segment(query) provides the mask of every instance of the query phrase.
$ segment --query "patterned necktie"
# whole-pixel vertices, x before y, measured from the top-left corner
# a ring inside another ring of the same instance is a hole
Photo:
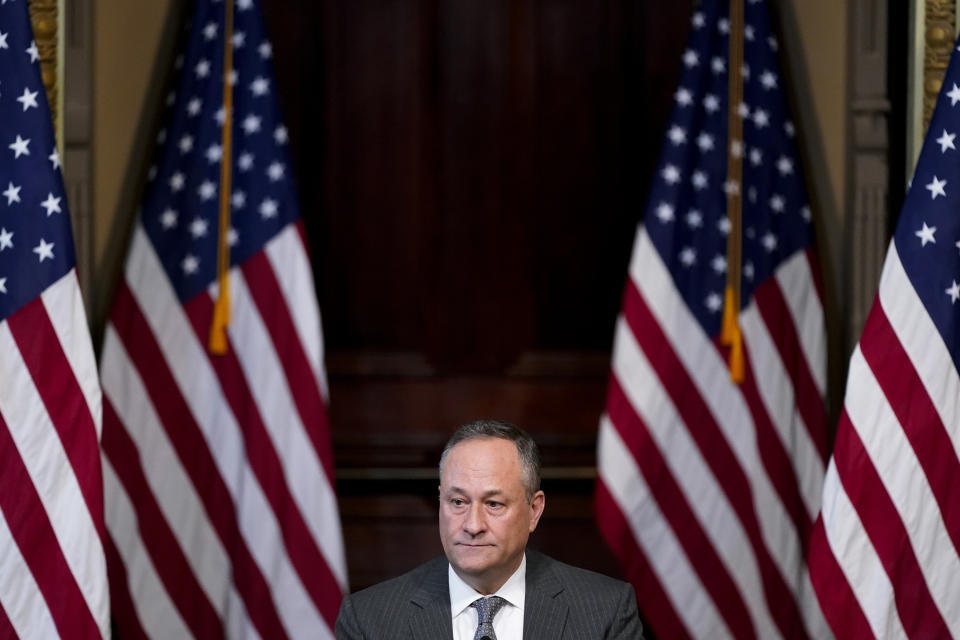
[[[506,600],[498,596],[489,596],[475,601],[470,605],[476,609],[478,613],[478,626],[473,640],[497,640],[493,627],[493,620],[499,610],[506,604]]]

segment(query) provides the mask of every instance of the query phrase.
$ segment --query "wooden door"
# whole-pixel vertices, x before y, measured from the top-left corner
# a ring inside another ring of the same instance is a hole
[[[595,530],[591,500],[597,424],[603,408],[611,342],[632,243],[670,108],[691,13],[690,0],[512,0],[304,0],[267,4],[267,16],[324,321],[337,478],[352,590],[393,576],[440,552],[436,517],[436,463],[445,440],[458,424],[479,417],[501,417],[529,429],[543,449],[548,510],[532,542],[559,559],[616,575],[619,571]]]

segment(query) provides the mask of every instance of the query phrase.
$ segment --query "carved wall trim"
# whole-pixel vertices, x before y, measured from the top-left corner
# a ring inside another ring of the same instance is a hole
[[[960,4],[955,0],[911,0],[911,28],[908,88],[907,137],[906,180],[911,178],[949,61],[957,31]]]
[[[890,144],[888,131],[891,108],[888,83],[888,33],[887,0],[853,0],[850,6],[849,38],[850,92],[848,97],[850,132],[849,160],[851,187],[848,191],[847,209],[852,217],[846,226],[844,278],[846,314],[845,353],[849,354],[858,339],[877,288],[887,241]]]
[[[60,98],[62,83],[61,44],[62,31],[60,21],[62,0],[29,0],[29,12],[39,56],[42,78],[53,117],[58,146],[62,147],[62,106]]]
[[[956,0],[926,0],[924,22],[923,77],[923,132],[925,132],[929,124],[950,58],[956,30]]]

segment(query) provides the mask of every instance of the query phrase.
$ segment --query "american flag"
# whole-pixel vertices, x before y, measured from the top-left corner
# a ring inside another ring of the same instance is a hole
[[[110,621],[103,529],[103,497],[98,442],[101,429],[101,395],[93,351],[77,277],[73,241],[59,159],[26,2],[0,3],[0,297],[0,637],[45,638],[61,637],[82,638],[109,637]]]
[[[809,558],[812,580],[828,621],[838,637],[927,638],[960,638],[960,499],[955,492],[960,481],[960,305],[960,217],[960,139],[960,60],[954,51],[905,203],[886,257],[877,296],[851,359],[845,399],[832,458],[827,468],[820,518],[816,521]]]
[[[693,17],[689,45],[682,57],[682,73],[644,220],[637,233],[615,339],[606,410],[601,419],[598,452],[597,518],[602,532],[635,587],[643,613],[658,638],[830,638],[804,562],[810,533],[819,508],[827,451],[825,407],[825,332],[810,212],[797,155],[794,127],[788,116],[769,13],[764,1],[749,0],[744,7],[742,65],[729,64],[729,1],[705,0]],[[746,363],[743,383],[732,383],[727,349],[720,341],[731,220],[727,217],[727,191],[742,193],[742,294],[739,314]],[[742,124],[743,139],[728,140],[728,73],[742,74],[742,102],[733,105]],[[742,160],[743,184],[727,180],[727,149]]]
[[[107,554],[115,623],[122,637],[330,638],[347,578],[336,497],[327,415],[321,323],[287,150],[288,134],[281,122],[272,71],[272,55],[259,8],[252,0],[236,0],[231,22],[224,19],[232,1],[197,0],[188,25],[184,53],[177,58],[175,89],[166,96],[165,126],[158,134],[156,155],[134,230],[123,277],[113,301],[101,358],[104,405],[103,467],[108,535]],[[213,355],[207,345],[217,290],[219,193],[222,163],[230,162],[229,290],[230,314],[225,355]],[[229,42],[233,64],[226,70],[232,97],[232,154],[223,153],[225,43]]]

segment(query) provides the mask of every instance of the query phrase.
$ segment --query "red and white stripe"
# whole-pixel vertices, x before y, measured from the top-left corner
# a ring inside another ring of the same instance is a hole
[[[330,638],[347,579],[335,490],[325,400],[322,340],[309,263],[299,223],[289,225],[258,253],[230,272],[231,317],[228,354],[214,357],[205,348],[216,291],[207,291],[181,306],[144,229],[136,228],[123,280],[115,299],[105,337],[101,365],[105,402],[103,450],[111,580],[114,594],[116,622],[120,631],[156,637],[193,637]]]
[[[705,333],[676,288],[660,256],[641,225],[635,244],[621,315],[618,319],[607,408],[600,425],[597,508],[600,527],[638,591],[638,600],[655,633],[663,637],[733,638],[832,637],[815,598],[805,563],[806,548],[819,505],[827,455],[824,412],[825,346],[822,309],[809,254],[802,251],[784,262],[773,277],[760,284],[740,317],[747,361],[746,379],[740,386],[731,381],[724,350],[716,338]]]
[[[835,447],[823,493],[823,510],[810,552],[810,570],[827,619],[838,636],[857,638],[935,638],[960,637],[960,504],[956,496],[956,482],[960,475],[960,378],[948,350],[904,271],[895,244],[891,241],[875,303],[851,360],[844,406]]]
[[[103,535],[103,501],[99,445],[101,426],[101,394],[92,347],[75,270],[71,270],[46,291],[0,323],[0,562],[0,637],[36,638],[41,637],[97,638],[110,636],[110,606]]]

